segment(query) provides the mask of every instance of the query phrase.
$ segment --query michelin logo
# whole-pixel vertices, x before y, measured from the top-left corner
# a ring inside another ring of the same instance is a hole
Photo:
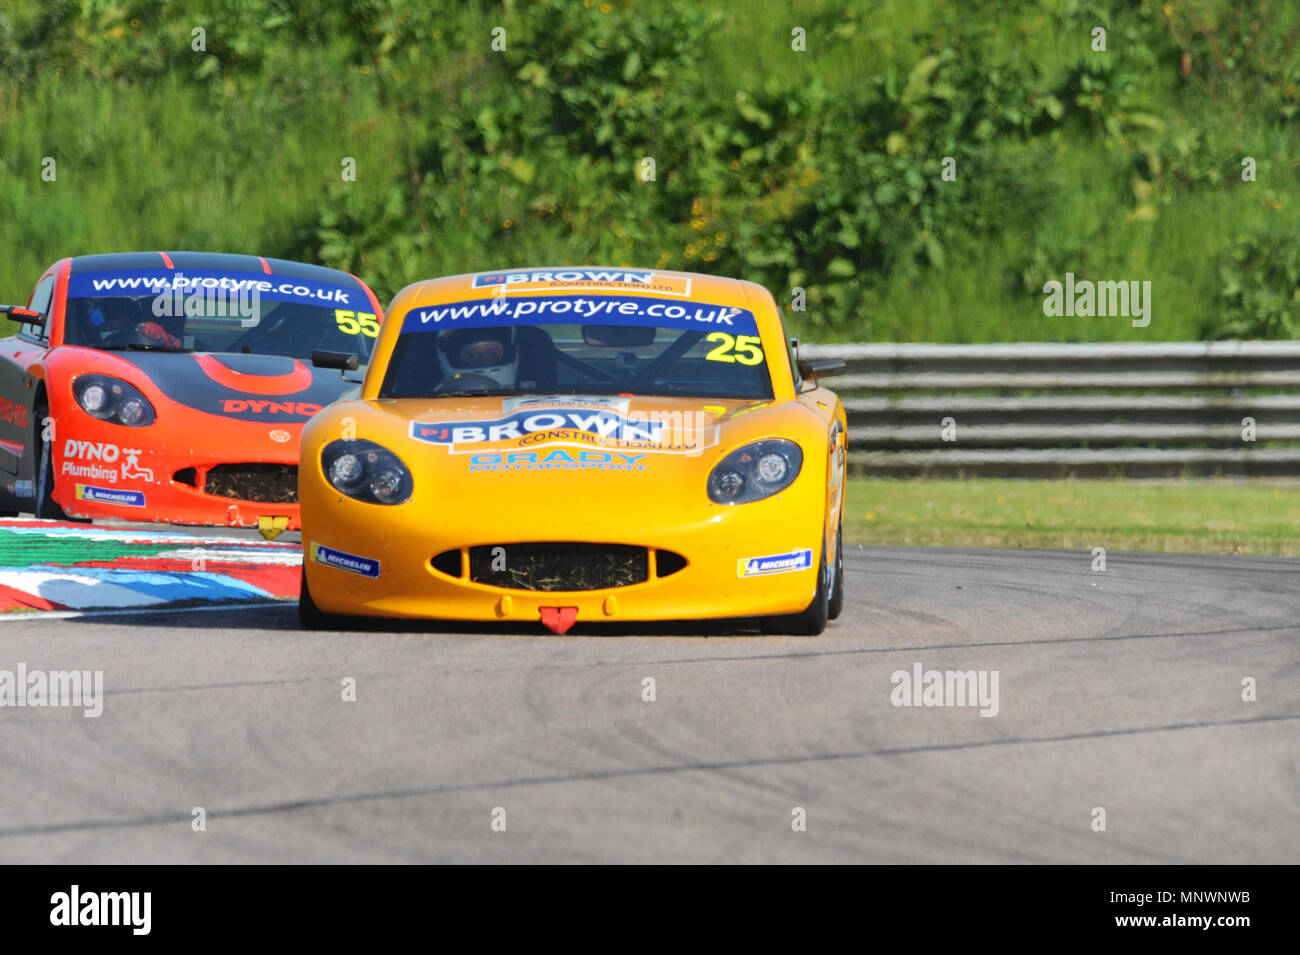
[[[340,551],[317,544],[312,542],[310,549],[310,555],[312,560],[318,563],[338,569],[370,578],[377,578],[380,573],[380,561]]]
[[[144,507],[147,501],[143,492],[105,488],[81,484],[77,484],[75,488],[76,499],[95,502],[137,507]]]
[[[788,553],[761,557],[742,558],[738,560],[738,577],[742,578],[791,572],[812,568],[812,550],[807,548]]]

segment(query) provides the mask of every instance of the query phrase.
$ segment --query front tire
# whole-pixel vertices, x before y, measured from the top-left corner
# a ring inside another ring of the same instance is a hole
[[[840,616],[843,608],[844,596],[843,582],[844,578],[843,561],[842,520],[837,532],[835,548],[836,555],[831,583],[830,597],[828,603],[828,620],[835,620]]]
[[[321,611],[314,602],[309,591],[304,567],[301,572],[300,593],[298,604],[298,618],[301,629],[314,631],[327,630],[339,630],[346,629],[345,624],[346,618]]]
[[[51,443],[43,438],[44,421],[48,415],[48,409],[38,408],[36,419],[39,453],[36,476],[34,514],[39,519],[88,523],[89,519],[69,517],[53,499],[54,477]]]
[[[825,630],[829,616],[830,605],[829,594],[829,576],[826,571],[826,549],[823,541],[817,573],[818,583],[811,604],[801,613],[770,617],[763,620],[762,627],[765,633],[805,636],[818,636]]]

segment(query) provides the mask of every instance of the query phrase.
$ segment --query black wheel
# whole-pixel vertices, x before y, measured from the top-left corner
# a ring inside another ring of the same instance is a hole
[[[844,576],[843,567],[842,520],[840,526],[837,530],[835,549],[836,553],[833,572],[831,579],[828,606],[828,620],[836,620],[842,612],[844,599],[843,580]]]
[[[304,567],[301,572],[300,595],[298,605],[298,617],[301,628],[307,630],[335,630],[346,629],[346,618],[341,616],[323,612],[315,605],[308,588]]]
[[[53,499],[54,476],[52,458],[52,446],[43,436],[48,410],[41,405],[37,410],[35,426],[37,430],[37,442],[39,450],[36,472],[34,513],[37,518],[85,523],[90,523],[89,519],[69,517]]]
[[[807,608],[801,613],[769,617],[763,620],[762,627],[765,633],[810,636],[820,635],[825,629],[829,614],[829,583],[831,575],[827,573],[827,566],[824,540],[818,565],[818,584],[811,602]]]

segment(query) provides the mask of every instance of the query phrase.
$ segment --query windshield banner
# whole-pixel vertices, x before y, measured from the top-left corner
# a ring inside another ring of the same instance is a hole
[[[144,269],[146,270],[88,272],[69,276],[68,298],[134,297],[149,296],[165,298],[188,299],[195,296],[251,302],[262,299],[328,307],[369,307],[363,292],[305,279],[272,275],[258,276],[254,273],[211,270],[192,270]],[[181,309],[154,314],[185,314]]]
[[[669,301],[631,296],[593,295],[508,296],[495,298],[414,308],[406,313],[402,327],[402,334],[470,327],[486,327],[516,324],[587,324],[626,325],[697,330],[724,330],[732,334],[757,334],[754,314],[747,309],[690,301]]]

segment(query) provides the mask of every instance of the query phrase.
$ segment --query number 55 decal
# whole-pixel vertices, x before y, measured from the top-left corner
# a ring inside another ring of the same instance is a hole
[[[721,343],[705,356],[709,361],[736,362],[747,365],[756,365],[764,361],[759,336],[740,336],[736,337],[724,332],[715,332],[707,335],[705,341]]]
[[[353,335],[360,333],[372,338],[378,337],[379,325],[373,313],[355,312],[349,310],[335,309],[335,318],[338,327],[344,334]]]

